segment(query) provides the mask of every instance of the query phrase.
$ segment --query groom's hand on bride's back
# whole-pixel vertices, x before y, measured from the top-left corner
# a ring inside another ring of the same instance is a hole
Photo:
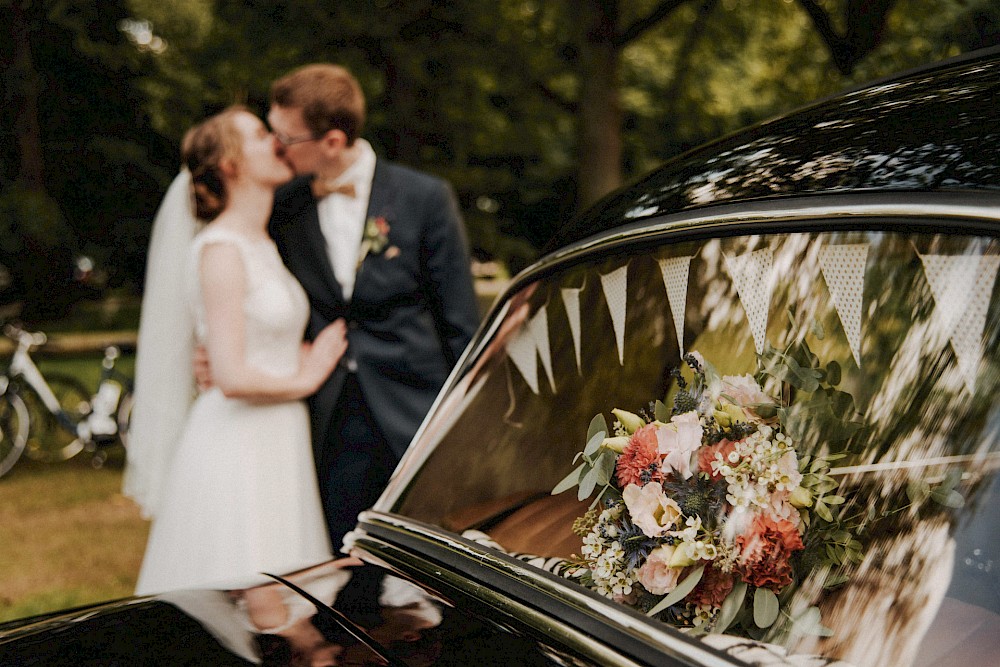
[[[210,364],[207,351],[204,345],[199,344],[194,348],[193,361],[193,371],[198,390],[203,392],[211,389],[214,385]]]

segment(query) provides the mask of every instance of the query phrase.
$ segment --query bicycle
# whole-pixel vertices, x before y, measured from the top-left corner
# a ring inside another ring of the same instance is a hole
[[[99,468],[106,460],[108,447],[117,443],[126,444],[132,404],[132,381],[114,366],[121,353],[115,345],[105,349],[97,391],[91,395],[81,382],[72,377],[55,373],[43,375],[31,357],[31,350],[47,342],[46,334],[29,332],[8,324],[3,333],[17,344],[3,381],[3,399],[10,404],[22,403],[27,409],[28,434],[21,452],[32,459],[49,462],[67,460],[85,449],[92,454],[91,464]],[[11,451],[8,458],[12,458],[16,440],[11,436]],[[7,470],[15,462],[14,458],[7,464]]]
[[[24,452],[28,438],[29,422],[30,418],[26,404],[20,396],[15,393],[8,393],[9,383],[7,376],[0,376],[0,477],[7,473],[13,466]]]

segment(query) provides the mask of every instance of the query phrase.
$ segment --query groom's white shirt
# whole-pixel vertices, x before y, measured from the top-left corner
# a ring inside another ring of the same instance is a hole
[[[336,185],[352,184],[356,190],[353,197],[338,193],[332,193],[319,200],[317,204],[320,226],[326,241],[326,248],[335,276],[342,288],[345,299],[350,300],[355,282],[358,256],[365,224],[375,168],[376,156],[370,144],[363,139],[357,139],[356,144],[358,151],[357,159],[334,181]]]

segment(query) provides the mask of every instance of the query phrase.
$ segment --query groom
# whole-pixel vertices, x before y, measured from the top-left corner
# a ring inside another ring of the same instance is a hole
[[[446,378],[478,326],[478,312],[470,270],[470,259],[458,208],[449,184],[439,179],[378,158],[360,134],[365,120],[365,100],[357,80],[344,68],[328,64],[311,64],[293,71],[273,83],[268,120],[276,140],[276,148],[298,177],[278,191],[269,229],[287,266],[305,288],[312,306],[307,338],[341,317],[348,324],[348,350],[340,366],[310,401],[315,461],[332,545],[337,550],[345,533],[355,526],[357,514],[375,502]]]

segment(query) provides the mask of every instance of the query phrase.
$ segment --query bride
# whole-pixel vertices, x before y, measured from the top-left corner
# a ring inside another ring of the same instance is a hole
[[[316,482],[306,405],[300,400],[316,391],[346,350],[345,324],[341,320],[323,329],[311,344],[302,342],[309,311],[306,294],[283,264],[266,230],[275,188],[291,178],[293,172],[275,155],[274,140],[259,118],[242,107],[232,107],[192,128],[184,138],[182,154],[193,192],[197,218],[209,221],[191,242],[187,267],[187,303],[193,314],[195,339],[207,348],[215,386],[196,398],[175,446],[168,462],[162,452],[147,457],[140,434],[132,433],[136,451],[131,452],[125,487],[154,518],[136,589],[137,594],[157,593],[173,589],[207,587],[230,580],[255,578],[261,572],[283,573],[330,558],[331,554]],[[179,344],[163,333],[143,337],[140,331],[140,359],[166,355]],[[155,412],[157,385],[140,386],[135,417]],[[190,378],[170,382],[160,374],[164,391],[190,385]],[[175,374],[190,375],[191,365],[173,365]],[[162,492],[155,479],[163,471]],[[165,213],[183,217],[186,211]]]

